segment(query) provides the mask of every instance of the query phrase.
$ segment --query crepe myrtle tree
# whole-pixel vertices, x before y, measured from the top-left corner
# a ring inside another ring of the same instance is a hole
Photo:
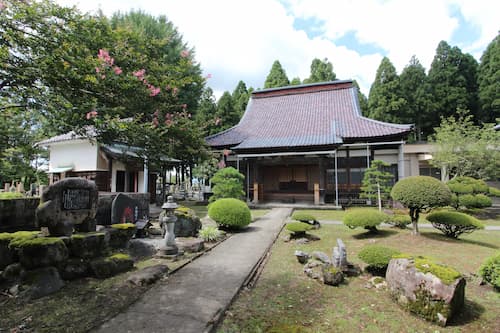
[[[412,176],[400,180],[395,184],[391,192],[391,197],[402,204],[409,209],[409,213],[413,226],[413,234],[417,235],[419,233],[418,226],[418,220],[421,212],[434,207],[447,206],[451,200],[451,192],[445,184],[434,178],[427,176]]]

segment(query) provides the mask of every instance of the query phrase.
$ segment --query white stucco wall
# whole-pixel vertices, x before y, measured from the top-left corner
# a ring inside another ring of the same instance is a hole
[[[49,173],[55,168],[67,166],[73,166],[73,171],[93,171],[97,170],[97,154],[98,146],[87,140],[69,141],[52,144],[49,148],[50,157],[49,160]]]

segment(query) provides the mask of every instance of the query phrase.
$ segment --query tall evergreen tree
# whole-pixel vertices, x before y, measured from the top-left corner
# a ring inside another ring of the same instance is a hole
[[[403,70],[400,76],[401,93],[403,98],[407,101],[401,113],[401,119],[403,123],[411,123],[415,124],[416,141],[420,141],[421,140],[431,133],[427,132],[423,132],[422,128],[429,128],[428,119],[428,112],[431,101],[431,97],[428,91],[427,76],[424,68],[416,57],[414,55],[408,64]]]
[[[235,125],[239,122],[240,117],[238,113],[237,113],[235,109],[234,102],[231,95],[228,91],[225,91],[219,100],[217,104],[217,108],[216,115],[217,117],[216,124],[218,128],[217,132],[227,129]]]
[[[399,79],[395,68],[391,61],[385,56],[378,67],[375,80],[371,87],[368,100],[368,116],[371,118],[382,121],[397,123],[401,123],[401,113],[406,103],[405,99],[401,97],[401,93]]]
[[[336,79],[336,75],[333,71],[333,66],[326,57],[322,60],[315,58],[312,62],[310,68],[310,74],[309,78],[305,79],[303,83],[310,83],[323,82],[332,81]]]
[[[299,77],[295,77],[291,80],[290,85],[300,85],[301,83],[301,81]]]
[[[481,58],[478,73],[479,95],[479,99],[481,110],[480,118],[485,122],[499,122],[500,120],[495,120],[500,117],[500,35],[497,35],[495,39],[490,43]]]
[[[232,94],[232,99],[234,104],[235,110],[239,115],[241,119],[241,117],[245,111],[250,96],[248,91],[244,82],[240,80]]]
[[[357,92],[359,104],[362,114],[362,115],[367,116],[368,114],[368,100],[366,96],[361,92],[359,85],[356,80],[353,80],[353,86],[357,88]]]
[[[447,117],[456,115],[457,109],[465,109],[469,110],[476,120],[478,116],[477,89],[477,70],[478,64],[471,55],[465,54],[457,47],[452,47],[443,40],[439,44],[428,75],[428,80],[432,97],[432,104],[430,110],[430,116],[429,123],[423,129],[425,133],[430,133],[434,127],[439,126],[441,117]]]
[[[273,64],[271,69],[270,72],[266,78],[264,86],[264,88],[272,88],[288,86],[290,83],[285,71],[278,60],[276,60]]]
[[[220,130],[215,124],[217,116],[216,113],[217,109],[217,105],[213,94],[213,90],[209,87],[206,87],[203,91],[200,99],[198,108],[194,118],[198,125],[199,126],[205,129],[204,133],[205,135],[217,133]]]

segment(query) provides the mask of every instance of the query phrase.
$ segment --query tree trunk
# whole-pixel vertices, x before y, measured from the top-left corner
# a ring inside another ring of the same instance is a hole
[[[418,208],[410,208],[410,213],[411,221],[413,226],[413,230],[412,234],[415,235],[419,235],[418,222],[419,216],[419,212],[420,212]]]

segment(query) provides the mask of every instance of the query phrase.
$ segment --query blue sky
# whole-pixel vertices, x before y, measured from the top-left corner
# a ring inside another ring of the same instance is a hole
[[[177,26],[185,41],[196,50],[196,59],[201,63],[204,73],[212,76],[208,83],[219,97],[225,90],[232,91],[240,79],[257,89],[262,86],[274,60],[280,60],[290,79],[297,76],[304,80],[309,74],[309,67],[314,58],[326,58],[331,62],[339,79],[357,79],[363,92],[367,94],[381,60],[386,55],[400,72],[409,61],[412,55],[416,55],[427,70],[430,66],[438,43],[443,40],[470,53],[478,60],[486,47],[497,34],[500,28],[498,17],[500,10],[500,1],[486,0],[422,0],[418,1],[396,0],[260,0],[249,1],[235,0],[162,0],[55,0],[62,5],[75,5],[84,11],[94,11],[101,9],[107,16],[118,10],[140,9],[155,15],[165,15]]]

